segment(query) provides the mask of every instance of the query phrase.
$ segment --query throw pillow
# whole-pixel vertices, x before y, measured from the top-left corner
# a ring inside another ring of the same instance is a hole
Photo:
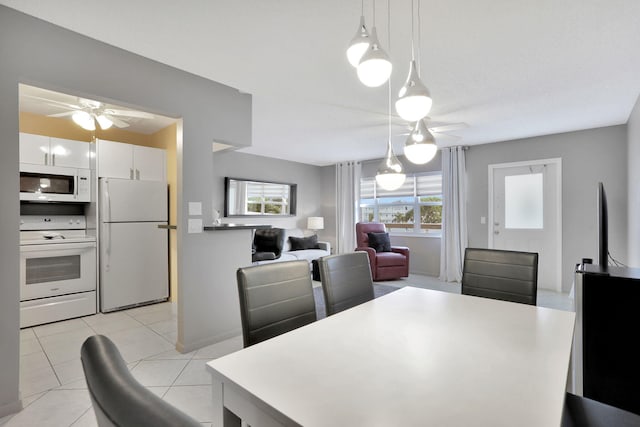
[[[257,252],[274,252],[277,258],[279,258],[282,249],[282,245],[281,241],[283,234],[281,229],[273,228],[272,229],[256,230],[254,237],[254,242],[253,242]]]
[[[291,251],[310,249],[315,249],[319,248],[318,243],[318,239],[317,235],[311,235],[313,236],[299,238],[291,236],[289,238],[291,247]]]
[[[369,232],[368,235],[369,247],[373,248],[378,252],[391,252],[391,247],[390,243],[389,234],[385,232],[379,233],[375,233]]]

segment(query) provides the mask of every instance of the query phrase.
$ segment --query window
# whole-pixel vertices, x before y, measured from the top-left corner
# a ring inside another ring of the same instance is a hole
[[[246,187],[246,214],[264,214],[281,215],[288,212],[287,205],[288,207],[287,199],[289,190],[288,187],[278,184],[267,183],[249,182]]]
[[[365,222],[379,222],[384,223],[388,230],[393,233],[406,233],[440,235],[442,224],[442,176],[439,172],[429,174],[408,176],[404,183],[399,189],[388,191],[378,187],[374,178],[362,178],[360,185],[360,221]]]

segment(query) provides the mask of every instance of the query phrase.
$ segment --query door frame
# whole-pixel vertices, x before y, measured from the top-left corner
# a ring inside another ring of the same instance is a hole
[[[562,270],[563,272],[562,255],[562,158],[550,158],[544,159],[514,162],[495,164],[488,164],[488,228],[488,248],[493,249],[494,247],[493,229],[492,225],[494,222],[494,209],[493,205],[494,193],[494,170],[515,167],[530,166],[547,165],[551,164],[555,165],[557,169],[556,192],[556,214],[557,224],[556,243],[557,247],[559,268],[557,269],[556,286],[556,292],[562,292]]]

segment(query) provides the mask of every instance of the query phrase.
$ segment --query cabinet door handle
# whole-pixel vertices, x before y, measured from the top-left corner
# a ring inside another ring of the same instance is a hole
[[[130,179],[134,179],[134,175],[133,168],[130,168]]]
[[[55,165],[55,153],[51,155],[52,159],[52,165]]]
[[[139,180],[140,180],[140,173],[139,169],[136,169],[136,179]]]
[[[48,163],[48,153],[44,153],[44,164],[47,165]]]

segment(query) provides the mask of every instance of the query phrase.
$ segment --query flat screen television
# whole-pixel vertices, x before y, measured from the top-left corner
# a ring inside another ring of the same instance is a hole
[[[608,223],[607,202],[606,195],[603,183],[599,181],[597,199],[598,205],[597,209],[598,215],[598,262],[602,270],[606,270],[608,265]]]

